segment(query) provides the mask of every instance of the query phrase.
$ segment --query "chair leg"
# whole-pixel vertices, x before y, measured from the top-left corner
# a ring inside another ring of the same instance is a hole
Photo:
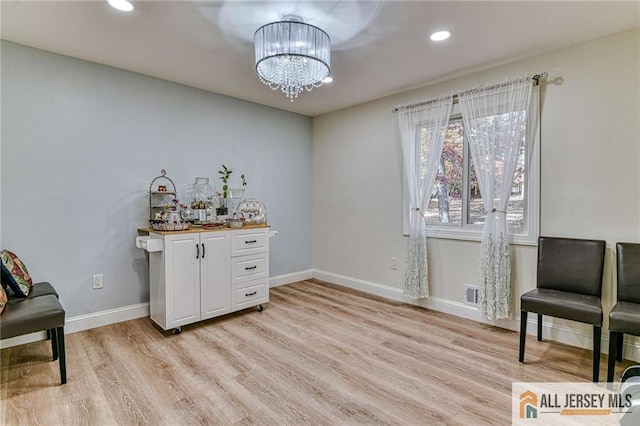
[[[618,361],[622,361],[623,357],[623,348],[624,334],[622,333],[618,333],[616,357],[617,362]]]
[[[66,359],[64,339],[64,327],[62,326],[57,328],[56,332],[57,336],[59,357],[59,364],[60,370],[61,384],[66,384],[67,380],[66,373]]]
[[[48,330],[46,332],[46,339],[49,340],[51,339],[51,332],[52,331]]]
[[[58,359],[58,337],[56,329],[54,328],[55,329],[47,330],[51,337],[51,344],[52,348],[53,360],[54,361]]]
[[[620,337],[618,332],[610,332],[609,337],[609,352],[608,359],[607,378],[607,382],[610,383],[614,381],[614,377],[616,361],[617,355],[618,341]]]
[[[593,382],[596,383],[599,381],[600,360],[601,340],[601,327],[594,326],[593,331],[593,340],[594,338],[593,347]]]
[[[528,311],[521,311],[520,337],[519,348],[519,362],[523,363],[524,361],[525,346],[526,338],[527,321],[527,317]]]
[[[537,339],[538,341],[542,341],[542,331],[543,315],[541,314],[537,314]]]

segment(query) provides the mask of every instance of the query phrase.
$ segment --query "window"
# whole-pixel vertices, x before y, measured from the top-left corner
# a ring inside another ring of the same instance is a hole
[[[482,228],[486,216],[468,144],[465,138],[463,121],[457,104],[455,104],[450,120],[438,169],[429,204],[425,216],[428,237],[473,240],[481,240]],[[536,244],[539,226],[539,165],[538,156],[539,138],[537,130],[531,140],[524,140],[519,152],[507,213],[507,219],[513,244]],[[539,127],[538,117],[530,117],[529,126]],[[421,162],[425,161],[425,149],[420,152]],[[405,224],[408,216],[408,206],[405,201]],[[534,87],[532,96],[538,96],[538,88]],[[420,133],[424,136],[424,129],[419,128]],[[488,121],[499,117],[487,117]]]

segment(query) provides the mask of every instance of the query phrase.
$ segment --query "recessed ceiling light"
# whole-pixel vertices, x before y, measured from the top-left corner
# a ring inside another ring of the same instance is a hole
[[[325,77],[322,81],[322,83],[328,84],[326,83],[331,83],[333,82],[333,78],[329,76]]]
[[[110,5],[114,8],[119,10],[129,12],[127,11],[132,11],[134,8],[132,4],[129,1],[125,0],[108,0],[109,5]]]
[[[448,30],[440,30],[431,34],[430,39],[433,41],[442,41],[447,39],[452,35],[452,31]]]

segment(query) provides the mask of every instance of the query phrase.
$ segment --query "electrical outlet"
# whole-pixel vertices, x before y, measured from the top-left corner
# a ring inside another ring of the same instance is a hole
[[[390,262],[390,269],[393,270],[397,270],[398,268],[398,259],[394,257],[391,257]]]
[[[103,287],[103,275],[101,274],[95,274],[97,275],[93,275],[92,282],[92,286],[94,290],[97,289],[102,289]]]

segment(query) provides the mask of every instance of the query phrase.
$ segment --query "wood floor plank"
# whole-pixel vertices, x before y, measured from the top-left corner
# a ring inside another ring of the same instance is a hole
[[[319,396],[326,406],[325,411],[339,410],[335,415],[342,416],[347,412],[352,420],[361,423],[369,423],[375,420],[380,423],[390,423],[382,420],[383,416],[376,406],[361,407],[362,404],[355,404],[352,399],[355,394],[344,394],[345,386],[341,386],[335,382],[335,378],[332,374],[335,369],[340,369],[341,365],[328,363],[324,360],[317,362],[319,358],[313,352],[299,351],[299,347],[285,336],[281,336],[277,339],[272,339],[274,334],[256,324],[250,324],[261,334],[270,336],[246,348],[258,359],[263,358],[262,364],[266,365],[280,377],[285,379],[289,382],[290,388],[296,392],[294,396],[298,397],[301,391],[308,396]],[[243,327],[239,332],[243,333],[250,327]],[[243,338],[243,334],[239,334],[238,338]],[[321,382],[317,379],[321,377]],[[310,401],[309,397],[306,401]]]
[[[403,418],[407,419],[410,412],[407,407],[424,405],[421,401],[424,397],[429,399],[429,412],[420,411],[416,412],[417,416],[413,421],[417,422],[420,418],[424,420],[429,419],[430,415],[442,407],[447,407],[451,401],[449,395],[442,393],[439,385],[440,381],[427,381],[421,380],[429,372],[418,369],[407,371],[405,359],[397,352],[390,350],[386,352],[384,346],[374,347],[370,342],[362,341],[359,333],[349,333],[344,327],[333,338],[321,335],[315,336],[314,340],[318,342],[327,337],[339,345],[342,356],[348,358],[349,364],[357,366],[357,370],[350,372],[349,382],[368,381],[368,388],[375,389],[391,387],[390,392],[380,396],[382,404],[389,402],[396,406],[404,406]],[[448,381],[461,381],[460,386],[469,389],[469,384],[464,384],[459,375],[449,375]],[[381,377],[387,381],[381,383],[369,381],[373,378]],[[393,383],[401,383],[401,388],[394,388]],[[442,418],[430,418],[431,423],[436,422]],[[366,372],[363,376],[361,371],[374,373],[370,378]],[[327,351],[330,346],[323,346],[322,350]],[[442,370],[432,369],[433,371],[442,373]],[[390,372],[389,365],[395,366]],[[419,396],[418,401],[413,397]],[[342,384],[343,388],[349,384]],[[443,417],[449,413],[442,413]],[[413,366],[418,364],[412,361]],[[385,373],[390,376],[385,378]],[[368,397],[374,398],[373,394]]]
[[[528,337],[525,364],[518,363],[518,333],[314,280],[310,280],[271,289],[270,302],[261,313],[250,310],[186,326],[178,336],[162,331],[146,318],[66,335],[68,383],[60,387],[58,363],[51,361],[50,342],[46,341],[0,350],[0,423],[4,425],[173,425],[177,424],[264,425],[454,424],[511,424],[511,384],[515,381],[589,381],[591,376],[591,351]],[[617,364],[617,375],[632,362]],[[603,356],[600,373],[604,374],[607,356]]]

